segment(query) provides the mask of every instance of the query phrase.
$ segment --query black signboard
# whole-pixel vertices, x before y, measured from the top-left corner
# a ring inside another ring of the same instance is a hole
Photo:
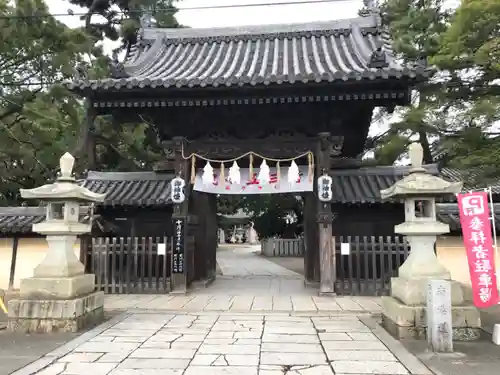
[[[185,240],[186,222],[185,218],[176,218],[173,220],[174,226],[174,235],[173,254],[172,265],[174,274],[180,274],[184,273],[184,260]]]

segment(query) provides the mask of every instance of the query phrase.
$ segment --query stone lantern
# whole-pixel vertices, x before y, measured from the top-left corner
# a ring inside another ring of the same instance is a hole
[[[33,231],[46,236],[48,250],[44,259],[34,270],[32,277],[21,280],[20,291],[20,299],[9,301],[9,322],[8,326],[10,330],[26,332],[76,331],[88,324],[97,322],[103,318],[103,292],[95,292],[95,275],[85,274],[84,266],[76,256],[74,247],[78,236],[90,232],[92,223],[84,224],[79,222],[81,203],[103,202],[106,194],[98,194],[78,185],[72,174],[75,159],[67,152],[60,158],[60,175],[55,183],[32,189],[20,189],[21,196],[26,199],[35,199],[46,202],[46,221],[33,225]]]
[[[449,182],[429,173],[422,167],[423,153],[422,146],[418,143],[412,143],[409,148],[409,154],[412,166],[408,175],[387,189],[381,191],[381,199],[404,199],[405,215],[405,221],[395,226],[395,233],[405,235],[411,247],[411,253],[398,271],[398,277],[391,278],[391,297],[383,297],[382,304],[382,312],[385,327],[400,338],[409,337],[425,338],[426,319],[427,284],[429,279],[450,280],[453,321],[453,328],[455,339],[470,337],[470,329],[475,330],[480,327],[479,313],[472,303],[470,295],[459,282],[451,281],[451,274],[438,260],[434,250],[434,246],[438,235],[449,233],[449,225],[437,221],[436,214],[436,198],[459,193],[462,188],[463,182]]]

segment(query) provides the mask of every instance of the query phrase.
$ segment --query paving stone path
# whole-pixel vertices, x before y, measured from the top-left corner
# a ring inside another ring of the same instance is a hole
[[[127,315],[124,319],[83,343],[38,373],[40,375],[149,375],[158,374],[193,375],[300,375],[365,374],[397,375],[410,374],[407,370],[387,348],[357,316],[337,315],[291,316],[287,314],[238,314],[222,313],[172,314],[142,313]]]
[[[217,262],[223,276],[228,277],[235,277],[240,278],[260,276],[268,276],[285,278],[303,280],[303,275],[287,269],[271,261],[260,255],[261,249],[261,245],[221,245],[217,251]]]

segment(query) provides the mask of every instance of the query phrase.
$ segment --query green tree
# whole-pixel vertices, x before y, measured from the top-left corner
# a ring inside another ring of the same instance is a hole
[[[72,78],[75,73],[74,67],[84,65],[84,59],[91,54],[96,66],[100,63],[100,51],[82,30],[69,28],[52,17],[33,17],[33,15],[48,14],[47,6],[43,0],[18,0],[12,3],[5,0],[0,0],[0,28],[3,34],[0,43],[0,204],[14,204],[18,199],[18,188],[30,188],[45,182],[55,175],[58,157],[73,146],[75,138],[82,116],[81,105],[78,99],[72,96],[58,84],[63,80]]]
[[[150,13],[154,18],[155,23],[161,27],[180,27],[174,15],[177,11],[174,5],[178,0],[69,0],[70,3],[87,9],[87,13],[82,18],[85,22],[85,26],[89,33],[100,40],[107,38],[116,42],[121,36],[124,46],[134,42],[136,37],[136,33],[140,26],[140,21],[146,12]],[[97,15],[102,16],[101,18],[97,17],[93,17]],[[103,17],[106,21],[101,21]]]
[[[449,11],[444,9],[442,0],[385,0],[381,5],[381,11],[383,22],[392,36],[394,50],[398,58],[408,65],[423,65],[427,57],[435,55],[439,49],[441,35],[446,31],[450,15]],[[419,138],[424,150],[424,161],[432,162],[431,147],[429,137],[440,135],[439,121],[434,112],[441,104],[441,87],[434,76],[429,81],[418,85],[418,95],[413,95],[411,106],[398,109],[396,114],[400,119],[390,124],[388,131],[372,140],[376,159],[382,164],[392,164],[405,152],[411,139]]]
[[[163,152],[159,144],[155,125],[147,122],[138,120],[132,123],[127,120],[110,116],[99,117],[92,125],[89,121],[84,121],[73,153],[87,169],[116,170],[127,170],[150,169],[155,162],[161,160]],[[177,10],[174,5],[178,0],[121,0],[117,1],[105,0],[68,0],[73,4],[87,8],[87,13],[83,18],[85,22],[85,29],[92,37],[95,43],[107,39],[115,41],[121,38],[122,45],[113,52],[117,52],[136,42],[137,32],[142,23],[153,22],[155,26],[173,28],[180,27],[175,18]],[[108,76],[109,71],[106,69],[100,72],[100,77]],[[98,21],[104,17],[106,22]]]
[[[423,146],[425,161],[432,162],[431,141],[443,151],[448,152],[445,162],[452,166],[464,168],[481,167],[481,173],[473,173],[476,178],[499,175],[498,158],[500,147],[498,140],[493,137],[494,133],[493,127],[499,116],[498,91],[499,43],[500,3],[494,0],[464,0],[459,8],[453,11],[444,9],[442,0],[386,0],[383,4],[383,18],[393,37],[395,53],[407,64],[417,64],[425,57],[438,68],[430,80],[418,86],[418,101],[410,107],[398,110],[401,120],[391,124],[389,130],[372,141],[377,160],[391,164],[403,154],[410,140],[419,139]]]
[[[455,138],[446,145],[449,151],[448,161],[451,166],[476,170],[475,178],[481,181],[500,176],[500,144],[495,125],[500,119],[500,52],[500,2],[493,0],[464,0],[452,18],[450,26],[441,36],[440,48],[434,56],[433,61],[439,68],[453,73],[446,86],[448,100],[455,110],[452,120],[460,136]]]

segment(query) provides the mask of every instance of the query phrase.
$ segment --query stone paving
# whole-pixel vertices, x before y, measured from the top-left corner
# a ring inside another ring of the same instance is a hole
[[[261,245],[220,245],[217,251],[217,262],[223,276],[230,277],[244,278],[251,276],[269,276],[293,278],[303,280],[303,276],[300,274],[285,268],[268,260],[264,256],[260,256],[261,250]]]
[[[234,314],[226,313],[150,314],[131,314],[91,339],[81,344],[37,374],[42,375],[143,375],[164,374],[187,375],[298,375],[361,374],[402,375],[410,373],[368,327],[357,316],[335,315],[294,316],[289,314]]]
[[[225,275],[217,277],[215,283],[207,288],[190,290],[189,295],[106,295],[105,310],[126,310],[123,314],[75,339],[11,375],[149,375],[158,374],[187,375],[360,375],[367,374],[390,375],[431,375],[417,359],[406,351],[368,316],[380,311],[380,300],[375,297],[318,297],[316,289],[304,287],[302,276],[265,259],[250,249],[223,249],[217,258]]]
[[[124,309],[157,310],[183,312],[214,312],[223,311],[239,313],[248,312],[270,312],[321,313],[340,313],[353,312],[361,314],[375,314],[381,312],[380,297],[330,297],[291,295],[263,295],[254,290],[253,294],[238,295],[208,294],[172,295],[106,295],[105,300],[105,308],[109,310]]]
[[[107,295],[105,301],[105,309],[119,309],[170,310],[180,312],[212,312],[217,311],[240,312],[342,312],[375,313],[380,312],[380,297],[338,297],[334,299],[327,297],[317,297],[317,288],[305,288],[303,275],[289,270],[260,256],[260,246],[230,245],[219,248],[217,254],[217,261],[223,275],[218,275],[214,283],[205,288],[191,289],[189,295]]]

